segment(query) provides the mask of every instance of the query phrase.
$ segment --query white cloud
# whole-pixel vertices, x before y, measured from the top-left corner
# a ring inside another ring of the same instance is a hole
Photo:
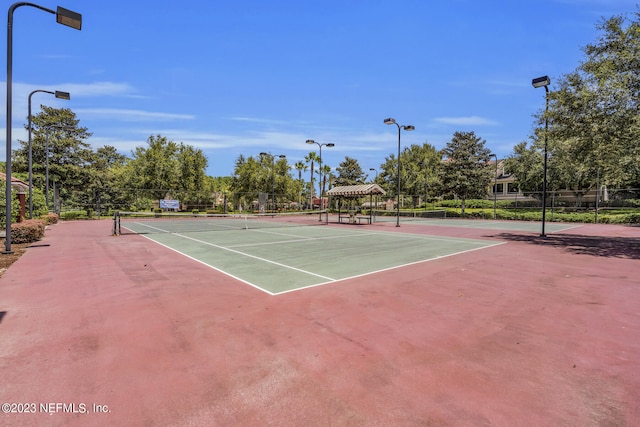
[[[279,120],[262,118],[250,117],[245,117],[238,116],[234,117],[230,117],[229,120],[236,121],[254,123],[260,124],[277,125],[285,125],[288,123],[283,120]]]
[[[178,120],[192,120],[196,117],[192,115],[172,113],[154,112],[145,111],[141,110],[125,109],[95,108],[89,108],[85,109],[82,108],[73,110],[78,114],[81,114],[89,116],[98,116],[102,119],[106,119],[109,118],[132,122],[147,121]]]
[[[465,126],[469,125],[480,126],[490,126],[497,125],[498,122],[485,118],[478,116],[468,116],[466,117],[446,117],[436,118],[435,121],[441,123],[455,125],[461,125]]]
[[[134,97],[136,90],[132,86],[126,83],[119,83],[106,81],[83,84],[73,83],[63,83],[58,85],[66,91],[71,93],[72,96],[83,97],[108,96],[119,96]]]

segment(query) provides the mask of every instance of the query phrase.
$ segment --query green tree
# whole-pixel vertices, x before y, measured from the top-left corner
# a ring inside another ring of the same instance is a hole
[[[295,163],[294,167],[298,173],[298,180],[302,181],[303,180],[302,175],[302,173],[308,170],[308,166],[301,160]]]
[[[169,191],[178,188],[178,184],[180,173],[180,167],[178,159],[179,145],[163,136],[159,135],[156,136],[150,135],[146,142],[147,146],[139,146],[134,149],[130,165],[132,170],[132,188],[138,188],[148,190],[153,199],[161,199],[165,197]]]
[[[267,164],[262,162],[264,156],[259,156],[257,159],[252,156],[246,158],[241,154],[236,160],[234,169],[232,190],[234,194],[234,204],[244,209],[249,207],[252,201],[257,199],[259,192],[271,193],[271,187],[269,175],[271,160]]]
[[[348,156],[345,156],[345,160],[340,163],[336,170],[337,174],[336,181],[336,185],[342,186],[349,185],[364,184],[366,176],[357,160]]]
[[[74,194],[85,192],[87,185],[91,180],[91,167],[94,152],[85,140],[92,135],[87,128],[79,126],[79,121],[70,109],[58,109],[42,105],[40,113],[32,117],[32,178],[34,186],[44,190],[47,160],[48,155],[49,185],[55,185],[56,201],[73,201]],[[19,140],[21,147],[13,152],[13,169],[17,172],[28,173],[28,141]],[[27,130],[29,125],[24,125]]]
[[[404,193],[411,194],[414,206],[421,197],[425,195],[429,187],[434,187],[437,181],[437,171],[441,162],[441,155],[431,144],[425,143],[422,146],[414,144],[405,148],[401,153],[401,163],[402,167],[401,180],[401,189]]]
[[[433,189],[438,187],[439,177],[438,171],[440,167],[441,159],[441,153],[431,145],[425,142],[422,146],[414,144],[408,147],[404,147],[400,155],[401,168],[400,191],[405,194],[411,194],[415,204],[421,195],[425,195],[425,189]],[[397,159],[394,154],[391,154],[385,158],[385,162],[380,166],[381,170],[378,177],[378,183],[390,194],[397,195],[397,176],[398,164]]]
[[[83,190],[77,192],[74,196],[74,200],[86,208],[99,210],[101,214],[115,208],[129,208],[129,199],[123,195],[119,188],[118,173],[126,164],[129,158],[119,153],[114,146],[108,146],[99,147],[93,154],[88,176],[89,178]]]
[[[310,168],[310,173],[309,190],[310,198],[315,194],[314,189],[314,163],[320,164],[320,160],[319,155],[315,152],[310,152],[305,158],[305,162],[310,165],[309,170]],[[311,203],[311,199],[309,202]]]
[[[520,190],[526,193],[531,192],[540,192],[542,189],[543,167],[543,157],[541,152],[532,145],[529,145],[525,140],[514,147],[514,152],[505,159],[505,167],[508,172],[514,175],[517,179],[515,183]]]
[[[208,162],[206,157],[202,151],[191,146],[179,143],[176,159],[179,165],[179,172],[177,188],[181,193],[180,197],[183,202],[200,208],[204,206],[211,197],[211,189],[205,186],[205,173]]]
[[[632,21],[623,16],[615,16],[598,24],[599,36],[597,40],[583,49],[587,59],[575,70],[559,79],[558,89],[550,92],[549,122],[550,126],[548,138],[550,156],[556,168],[555,172],[565,188],[582,189],[594,186],[598,173],[602,183],[614,186],[640,186],[640,114],[640,12],[636,12]],[[536,147],[541,149],[544,129],[536,130]],[[540,126],[544,121],[544,115],[539,113],[538,118]]]
[[[303,180],[302,173],[308,170],[308,167],[304,161],[300,160],[295,163],[294,167],[298,173],[299,188],[300,188],[299,192],[298,203],[302,203],[303,191],[304,181]]]
[[[444,192],[457,196],[461,199],[462,214],[464,214],[466,199],[485,197],[487,193],[487,188],[492,177],[491,170],[488,166],[490,150],[484,146],[486,141],[476,136],[474,132],[455,132],[452,139],[442,151],[444,159],[440,174],[440,178]]]

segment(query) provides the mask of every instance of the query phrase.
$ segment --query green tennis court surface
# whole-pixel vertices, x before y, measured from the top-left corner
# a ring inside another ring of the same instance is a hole
[[[221,231],[197,231],[163,232],[163,227],[170,227],[165,223],[147,224],[134,220],[121,224],[123,228],[142,234],[147,238],[270,294],[278,294],[308,287],[337,282],[355,277],[488,247],[502,243],[479,240],[430,236],[393,232],[376,231],[371,228],[320,226],[244,229]],[[153,232],[146,233],[153,226]]]

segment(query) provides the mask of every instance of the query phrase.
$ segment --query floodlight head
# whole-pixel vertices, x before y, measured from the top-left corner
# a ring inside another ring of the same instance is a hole
[[[403,126],[403,128],[405,131],[411,131],[415,130],[415,127],[412,125],[407,125]]]
[[[550,78],[547,76],[543,76],[541,77],[535,78],[532,80],[532,84],[534,88],[545,87],[549,85],[550,85]]]
[[[69,100],[70,100],[70,93],[61,91],[55,91],[55,97],[60,99]]]
[[[67,9],[58,6],[56,13],[56,22],[75,29],[80,30],[82,26],[82,15]]]
[[[276,156],[280,158],[282,159],[287,157],[286,156],[286,155],[281,154],[281,155]]]
[[[314,144],[317,142],[313,141],[315,140],[310,139],[306,140],[306,143],[309,144]]]
[[[371,168],[368,170],[372,171],[376,171],[376,169],[375,168]]]
[[[259,155],[261,156],[265,156],[269,155],[268,153],[264,152],[260,152]]]
[[[391,118],[387,118],[384,120],[384,124],[390,125],[392,124],[396,124],[396,123],[395,119]]]
[[[329,143],[325,144],[327,147],[333,147],[336,145],[333,143]]]

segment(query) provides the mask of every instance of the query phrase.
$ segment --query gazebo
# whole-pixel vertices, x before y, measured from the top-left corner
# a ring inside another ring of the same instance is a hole
[[[385,195],[386,193],[378,184],[360,184],[358,185],[338,186],[327,191],[327,196],[342,198],[354,198],[366,196],[370,196],[370,205],[372,207],[373,195]],[[355,223],[356,219],[360,222],[366,219],[370,224],[372,221],[372,209],[371,209],[368,217],[364,216],[356,217],[354,213],[352,213],[345,215],[340,210],[340,203],[339,205],[338,213],[339,217],[339,222],[342,222],[342,219],[348,219],[350,223]]]

